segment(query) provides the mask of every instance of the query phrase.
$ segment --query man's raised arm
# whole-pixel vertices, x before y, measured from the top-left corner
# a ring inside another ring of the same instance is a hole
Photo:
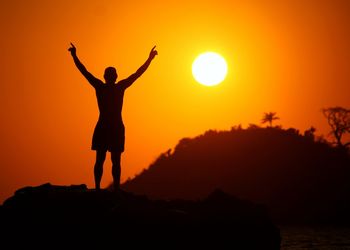
[[[76,54],[76,48],[71,42],[71,46],[68,50],[71,54],[73,58],[74,62],[76,66],[83,75],[93,87],[95,87],[100,84],[101,81],[93,76],[90,72],[88,72],[84,65],[83,65],[79,59]]]
[[[133,74],[128,77],[128,78],[121,81],[118,83],[124,85],[124,88],[126,88],[133,84],[136,80],[137,79],[146,71],[149,66],[151,62],[158,53],[155,49],[156,46],[154,46],[150,52],[149,56],[145,63]]]

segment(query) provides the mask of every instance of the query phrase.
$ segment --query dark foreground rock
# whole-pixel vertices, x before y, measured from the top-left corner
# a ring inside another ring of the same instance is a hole
[[[271,250],[280,249],[280,234],[278,228],[272,224],[264,208],[247,201],[240,200],[219,190],[215,191],[205,199],[198,201],[175,200],[171,201],[151,200],[144,196],[139,196],[125,192],[115,193],[108,191],[96,191],[87,189],[85,185],[59,186],[45,184],[37,187],[27,187],[19,190],[0,207],[1,231],[1,244],[8,246],[12,249],[22,248],[36,249],[40,248],[51,249],[59,248],[64,249],[78,249],[96,247],[100,249],[122,249],[120,247],[154,249],[267,249]]]

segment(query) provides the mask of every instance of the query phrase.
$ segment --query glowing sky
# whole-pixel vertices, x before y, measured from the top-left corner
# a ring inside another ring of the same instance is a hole
[[[17,189],[26,185],[37,185],[47,182],[59,185],[65,185],[85,183],[93,188],[93,171],[94,152],[90,150],[91,138],[98,114],[94,91],[76,69],[67,50],[71,41],[76,45],[78,55],[90,72],[101,79],[106,66],[116,66],[120,79],[129,76],[146,60],[150,49],[156,44],[159,54],[148,70],[125,94],[123,116],[126,127],[126,148],[122,162],[122,181],[133,176],[151,163],[162,152],[175,146],[179,139],[198,135],[209,129],[230,129],[232,125],[255,123],[259,124],[264,112],[274,111],[282,119],[278,121],[283,127],[296,127],[302,132],[312,125],[317,128],[317,134],[327,134],[328,129],[326,121],[320,112],[321,108],[336,105],[350,108],[350,49],[350,0],[289,1],[179,0],[122,1],[102,0],[78,1],[2,0],[0,4],[1,49],[0,70],[2,80],[0,86],[1,122],[0,139],[0,201],[9,196]],[[191,65],[196,56],[205,51],[215,51],[223,55],[227,61],[229,73],[224,82],[217,86],[209,88],[196,83],[191,74]],[[106,163],[102,186],[106,186],[112,180],[109,158]]]

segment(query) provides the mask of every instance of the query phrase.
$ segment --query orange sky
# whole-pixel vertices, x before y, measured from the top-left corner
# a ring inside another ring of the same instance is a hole
[[[180,138],[198,135],[209,129],[228,129],[240,123],[245,127],[250,123],[260,123],[263,112],[275,111],[281,119],[279,123],[286,127],[294,127],[303,131],[313,124],[318,130],[318,134],[326,134],[328,130],[327,124],[320,111],[324,107],[338,105],[350,108],[350,48],[350,0],[288,1],[180,0],[120,1],[104,0],[76,1],[12,0],[0,2],[1,52],[0,58],[2,82],[0,86],[1,117],[0,168],[0,203],[20,187],[48,182],[59,185],[86,183],[89,187],[93,187],[93,172],[94,152],[90,150],[92,133],[98,117],[98,111],[94,91],[76,69],[67,50],[71,41],[76,45],[78,55],[89,71],[101,79],[106,66],[116,66],[120,79],[129,76],[146,60],[150,49],[156,44],[159,54],[148,70],[125,94],[123,116],[126,127],[126,149],[122,161],[122,180],[133,176],[154,161],[160,153],[174,147]],[[191,73],[191,65],[197,54],[210,50],[223,54],[228,63],[229,72],[225,82],[215,87],[206,87],[194,82]],[[109,159],[106,163],[102,187],[111,182],[111,165]]]

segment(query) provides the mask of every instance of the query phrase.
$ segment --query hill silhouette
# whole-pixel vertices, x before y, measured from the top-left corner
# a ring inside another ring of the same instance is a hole
[[[9,249],[110,249],[197,249],[201,248],[224,249],[280,249],[280,234],[278,228],[273,225],[264,207],[255,204],[251,202],[238,199],[219,190],[212,192],[204,199],[197,201],[175,200],[171,201],[157,200],[151,200],[144,196],[135,195],[127,192],[116,193],[104,190],[98,191],[86,189],[86,185],[55,186],[48,183],[37,187],[27,187],[16,191],[15,195],[6,200],[0,208],[0,233],[1,244]]]
[[[178,143],[173,152],[169,151],[160,155],[157,160],[141,173],[122,185],[125,190],[158,199],[201,199],[212,190],[219,188],[228,193],[241,198],[264,204],[269,208],[274,219],[285,222],[349,223],[350,195],[350,161],[348,153],[343,149],[333,147],[323,140],[315,141],[313,134],[308,131],[302,136],[297,129],[283,129],[279,127],[271,127],[263,128],[253,125],[246,129],[235,127],[228,131],[208,131],[202,135],[192,138],[184,138]]]

